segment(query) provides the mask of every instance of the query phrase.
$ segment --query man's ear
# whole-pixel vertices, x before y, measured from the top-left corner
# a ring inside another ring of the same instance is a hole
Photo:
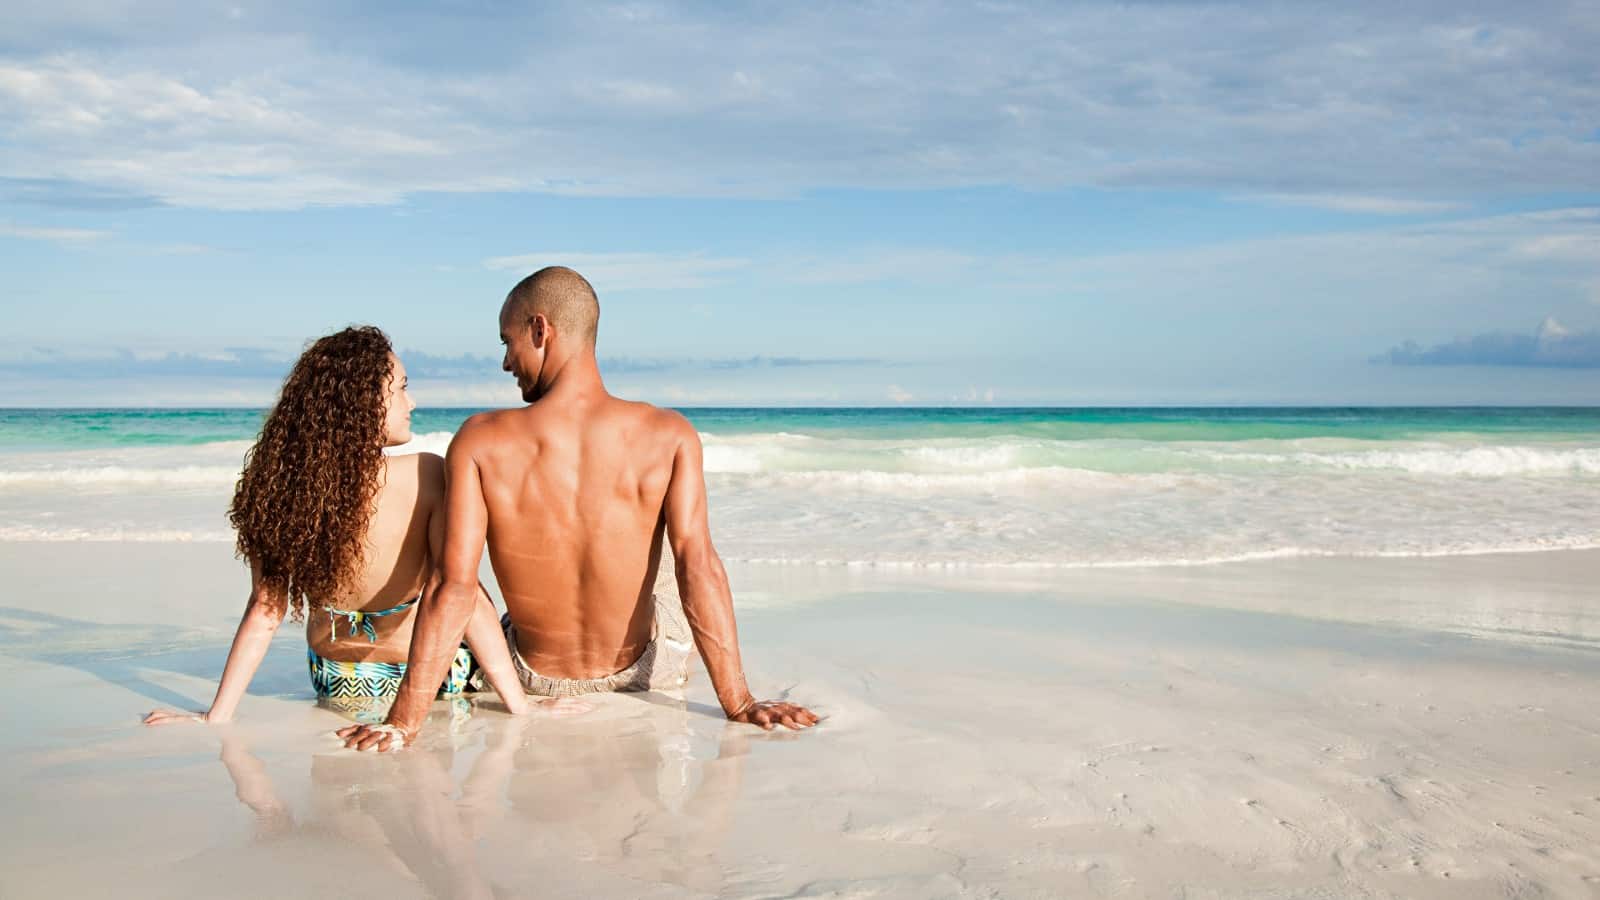
[[[536,349],[543,349],[550,336],[551,331],[548,321],[544,315],[540,313],[535,315],[530,321],[530,329],[533,343]]]

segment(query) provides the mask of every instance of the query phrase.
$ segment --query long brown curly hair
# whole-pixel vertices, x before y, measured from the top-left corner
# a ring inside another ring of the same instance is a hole
[[[296,620],[303,617],[306,598],[333,601],[357,573],[365,557],[365,536],[381,474],[385,441],[385,399],[391,372],[391,342],[381,330],[371,326],[350,327],[312,342],[296,362],[246,459],[229,511],[229,520],[237,531],[237,553],[261,568],[270,603],[286,602]]]

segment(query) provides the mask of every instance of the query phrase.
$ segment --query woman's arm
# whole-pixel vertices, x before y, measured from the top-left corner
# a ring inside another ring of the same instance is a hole
[[[201,720],[212,723],[221,723],[231,721],[239,703],[265,655],[273,637],[287,612],[287,597],[271,597],[259,567],[252,562],[252,587],[248,603],[233,640],[218,689],[209,710],[198,715],[162,710],[151,712],[144,720],[147,725],[169,724],[173,722]]]
[[[473,613],[465,632],[465,640],[486,680],[501,698],[512,715],[522,715],[532,708],[511,659],[506,639],[495,613],[495,609],[484,588],[480,582]]]

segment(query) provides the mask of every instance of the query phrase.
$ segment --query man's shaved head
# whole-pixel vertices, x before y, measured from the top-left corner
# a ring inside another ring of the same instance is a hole
[[[559,266],[550,266],[535,272],[518,283],[508,295],[502,313],[502,321],[526,322],[541,313],[560,335],[575,339],[593,348],[596,340],[599,315],[599,306],[596,294],[588,281],[574,270]]]

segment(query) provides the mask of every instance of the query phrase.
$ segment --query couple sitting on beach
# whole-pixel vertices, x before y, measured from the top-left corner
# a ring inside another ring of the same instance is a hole
[[[700,439],[688,421],[676,413],[612,397],[603,384],[594,355],[599,305],[590,283],[571,269],[551,267],[532,274],[511,291],[499,312],[505,369],[514,376],[528,406],[473,415],[460,427],[444,460],[433,454],[386,456],[383,449],[412,439],[406,373],[381,330],[354,327],[318,340],[298,359],[248,456],[230,510],[240,553],[251,565],[252,589],[211,708],[200,716],[157,710],[146,722],[229,721],[286,613],[305,616],[311,680],[320,699],[394,699],[384,723],[351,725],[339,733],[355,749],[396,749],[415,739],[436,694],[458,694],[482,677],[517,715],[530,709],[529,694],[553,699],[600,691],[638,691],[683,685],[690,653],[697,646],[726,717],[764,727],[809,728],[819,717],[794,703],[755,700],[742,673],[729,581],[710,540]],[[683,616],[652,594],[664,539],[671,544]],[[477,576],[485,542],[508,612],[500,622]]]

